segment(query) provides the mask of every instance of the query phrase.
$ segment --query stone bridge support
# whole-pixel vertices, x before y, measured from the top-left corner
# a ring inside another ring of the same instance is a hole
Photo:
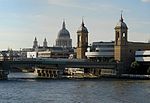
[[[84,68],[85,74],[90,74],[94,75],[98,77],[101,75],[101,68]]]
[[[0,80],[4,80],[8,78],[8,74],[9,74],[8,70],[5,70],[6,68],[5,69],[2,63],[3,62],[0,62]],[[7,67],[7,66],[6,65],[6,67]]]
[[[8,77],[8,71],[7,71],[0,69],[0,80],[4,80],[8,78],[7,75]]]
[[[60,70],[56,69],[43,69],[37,68],[39,69],[35,69],[35,73],[37,73],[39,79],[40,78],[59,78],[60,76]]]

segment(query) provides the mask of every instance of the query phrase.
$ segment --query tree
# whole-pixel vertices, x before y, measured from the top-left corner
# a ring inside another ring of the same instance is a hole
[[[147,74],[150,74],[150,65],[149,68],[147,70]]]
[[[139,71],[140,64],[136,61],[135,61],[131,63],[131,72],[136,73],[136,75]]]

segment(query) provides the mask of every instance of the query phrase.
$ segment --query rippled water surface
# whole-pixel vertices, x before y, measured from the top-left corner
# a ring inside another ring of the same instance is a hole
[[[4,81],[0,81],[0,103],[150,103],[150,81],[148,80],[119,80],[109,79],[89,80],[45,80],[25,79],[9,79],[11,80]]]

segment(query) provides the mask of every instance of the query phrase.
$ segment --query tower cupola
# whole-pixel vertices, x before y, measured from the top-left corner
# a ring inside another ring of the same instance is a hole
[[[88,33],[87,27],[86,29],[83,19],[82,21],[82,24],[81,25],[77,31],[77,33],[84,32],[84,33]]]
[[[128,28],[125,22],[124,21],[122,14],[121,12],[121,17],[115,28],[118,29],[116,28],[121,28],[128,29]]]
[[[43,42],[43,46],[44,48],[47,47],[47,42],[46,37]]]
[[[38,46],[38,42],[36,36],[33,42],[33,48],[37,48]]]

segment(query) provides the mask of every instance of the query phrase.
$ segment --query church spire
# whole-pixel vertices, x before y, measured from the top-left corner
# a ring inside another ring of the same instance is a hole
[[[123,22],[123,15],[122,17],[123,10],[121,10],[121,17],[120,21]]]
[[[38,42],[36,36],[33,43],[33,48],[37,48],[38,46]]]
[[[47,42],[46,38],[45,37],[44,42]]]
[[[65,20],[63,20],[63,23],[62,28],[65,29],[66,28],[65,25]]]
[[[38,41],[37,40],[36,36],[34,41]]]
[[[45,37],[43,44],[43,47],[47,47],[47,41]]]
[[[84,27],[84,20],[82,16],[82,27]]]
[[[88,33],[88,31],[86,27],[85,26],[83,18],[82,17],[82,21],[81,25],[77,31],[77,33],[80,32],[84,32]]]

